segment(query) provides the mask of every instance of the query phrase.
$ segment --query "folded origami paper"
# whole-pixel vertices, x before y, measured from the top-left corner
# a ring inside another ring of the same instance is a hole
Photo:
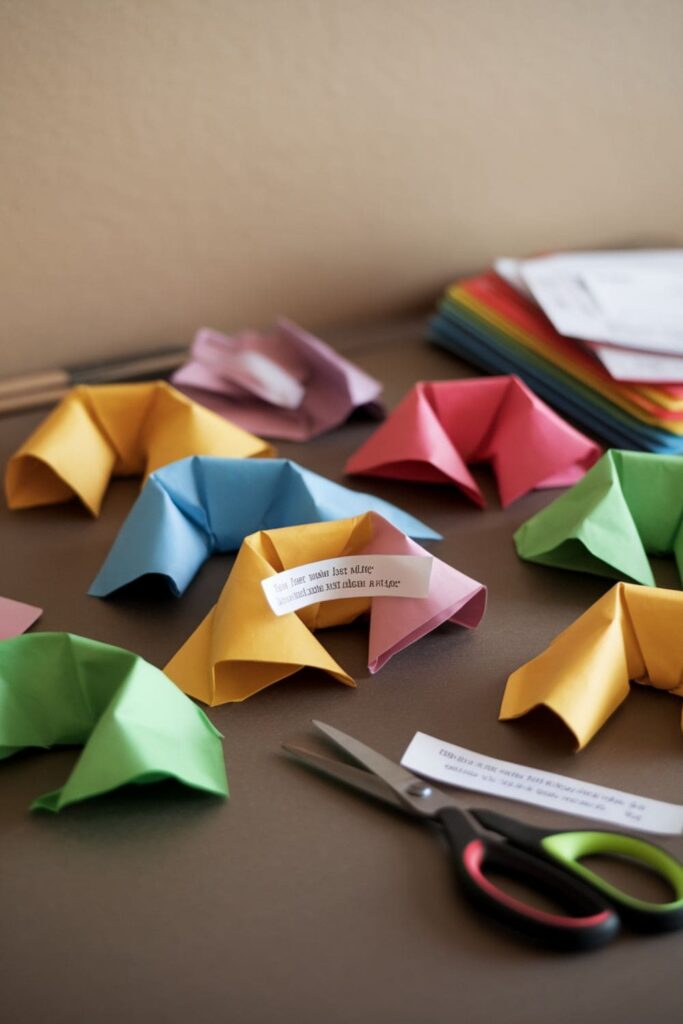
[[[42,614],[42,609],[4,597],[0,597],[0,640],[6,639],[17,636],[24,632],[39,619]]]
[[[656,586],[647,554],[658,556],[673,554],[683,580],[683,460],[676,456],[609,450],[579,483],[521,526],[515,534],[517,552],[521,558],[550,566],[617,578],[626,578],[648,586]]]
[[[422,539],[440,539],[440,535],[407,513],[378,498],[340,486],[286,459],[223,459],[197,456],[168,465],[150,476],[124,524],[88,593],[102,597],[133,581],[152,573],[164,577],[175,596],[182,594],[200,567],[213,553],[236,550],[248,534],[277,527],[324,521],[375,510],[408,535]]]
[[[481,620],[486,604],[486,587],[434,557],[428,596],[419,600],[406,597],[362,597],[317,603],[279,617],[270,608],[260,582],[288,568],[345,555],[428,555],[425,551],[379,515],[371,512],[350,519],[258,532],[245,539],[218,602],[163,670],[185,692],[211,705],[242,700],[307,666],[320,669],[349,686],[356,685],[313,635],[314,630],[348,623],[367,611],[370,615],[369,668],[373,673],[383,666],[392,656],[448,620],[472,629]]]
[[[250,431],[269,437],[299,441],[307,440],[341,425],[355,409],[364,408],[372,415],[382,415],[381,384],[320,340],[286,319],[279,318],[270,332],[244,331],[232,337],[204,328],[197,333],[192,346],[190,361],[173,374],[172,381],[192,397]]]
[[[162,381],[145,383],[74,387],[11,458],[7,467],[5,485],[9,507],[14,509],[65,502],[76,496],[96,517],[111,477],[145,475],[165,464],[193,454],[245,457],[273,454],[273,450],[266,442],[229,423],[193,402]]]
[[[227,786],[221,738],[202,710],[172,686],[160,670],[126,650],[67,633],[36,633],[0,642],[0,759],[26,748],[81,744],[85,746],[64,787],[39,797],[31,807],[56,812],[70,804],[97,796],[129,783],[146,784],[170,778],[194,788],[225,797]]]
[[[579,749],[585,746],[629,693],[629,680],[683,696],[683,594],[676,591],[643,588],[632,584],[618,583],[551,643],[548,649],[509,676],[500,712],[501,720],[516,718],[543,704],[558,715],[575,736]]]
[[[470,499],[480,506],[485,506],[484,498],[466,464],[491,462],[498,484],[501,502],[504,507],[532,489],[565,486],[576,482],[599,457],[601,448],[563,420],[514,376],[417,383],[386,421],[348,461],[346,467],[348,473],[430,482],[451,482],[459,486]]]

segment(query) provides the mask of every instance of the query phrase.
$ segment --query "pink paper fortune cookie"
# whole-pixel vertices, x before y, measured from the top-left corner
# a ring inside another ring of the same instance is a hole
[[[518,377],[505,376],[417,383],[375,433],[348,459],[346,473],[433,483],[453,483],[482,508],[486,502],[467,465],[490,461],[497,482],[501,503],[505,507],[532,489],[569,486],[577,482],[600,457],[600,447],[566,422],[528,389]]]

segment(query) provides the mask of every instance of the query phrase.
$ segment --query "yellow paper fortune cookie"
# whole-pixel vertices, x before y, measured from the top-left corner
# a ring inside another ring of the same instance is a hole
[[[14,509],[66,502],[77,496],[94,516],[98,515],[110,479],[114,476],[145,476],[159,467],[190,455],[205,455],[237,457],[271,456],[275,453],[269,444],[193,402],[165,382],[140,383],[74,387],[9,460],[5,481],[8,506]]]
[[[332,657],[313,634],[315,630],[348,623],[369,612],[370,626],[368,667],[374,673],[394,655],[449,620],[471,629],[479,623],[486,607],[486,587],[431,555],[377,513],[369,512],[352,518],[263,531],[250,535],[243,542],[233,568],[215,606],[163,670],[186,693],[211,705],[242,700],[306,667],[318,669],[349,686],[356,686],[352,678]],[[428,593],[425,597],[375,596],[353,596],[354,590],[344,581],[337,592],[342,599],[322,600],[279,616],[274,613],[264,594],[262,582],[287,569],[331,559],[361,555],[417,555],[431,562]]]
[[[683,697],[683,592],[652,588],[619,582],[554,640],[544,652],[514,672],[508,680],[499,716],[502,720],[516,718],[541,705],[555,712],[573,733],[579,749],[584,747],[628,695],[631,681],[661,689]]]

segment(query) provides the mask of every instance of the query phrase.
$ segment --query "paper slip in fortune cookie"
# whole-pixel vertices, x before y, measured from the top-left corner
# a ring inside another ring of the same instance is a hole
[[[370,438],[347,462],[346,471],[350,473],[434,483],[454,483],[476,504],[483,506],[485,502],[480,489],[468,469],[468,464],[490,462],[497,480],[501,502],[504,507],[532,489],[565,486],[576,482],[599,457],[600,448],[557,415],[515,376],[418,383]]]
[[[193,454],[241,457],[265,456],[275,454],[270,445],[194,403],[163,381],[143,383],[74,387],[8,461],[5,483],[8,506],[15,509],[66,502],[77,497],[94,516],[98,516],[110,479],[114,476],[143,476],[168,463]]]
[[[377,513],[371,512],[353,518],[259,532],[245,539],[217,604],[163,670],[183,691],[211,705],[243,700],[306,666],[322,670],[346,685],[355,685],[348,673],[331,657],[314,634],[316,630],[349,623],[364,613],[370,617],[368,669],[374,673],[397,653],[449,620],[470,629],[477,626],[484,614],[487,588],[431,555]],[[419,556],[431,560],[428,592],[426,597],[370,596],[371,588],[365,583],[362,596],[353,596],[362,577],[340,569],[315,570],[313,582],[303,570],[309,563],[370,555]],[[298,566],[302,567],[300,584],[315,592],[334,586],[341,599],[317,601],[295,612],[278,615],[271,608],[261,582]]]
[[[358,408],[375,417],[383,415],[384,409],[381,400],[382,385],[324,342],[290,321],[280,317],[270,331],[247,330],[230,337],[205,327],[198,332],[191,347],[190,360],[172,375],[172,382],[193,398],[248,430],[266,436],[285,440],[304,441],[340,426]]]
[[[649,586],[656,586],[648,556],[673,555],[683,580],[683,461],[682,457],[610,449],[580,482],[521,526],[514,535],[517,552],[521,558],[554,567],[631,580]]]
[[[501,720],[516,718],[542,704],[557,714],[575,736],[579,750],[586,745],[628,695],[631,681],[683,696],[683,592],[647,588],[632,584],[618,583],[554,640],[545,651],[513,673],[508,680],[500,711]]]
[[[440,539],[440,535],[412,516],[382,499],[345,488],[286,459],[229,459],[195,456],[165,466],[151,474],[128,516],[88,593],[101,598],[142,577],[156,575],[165,580],[174,595],[183,593],[201,566],[213,553],[237,550],[246,536],[260,530],[328,520],[370,511],[378,512],[409,536],[421,539]]]
[[[130,784],[150,784],[170,778],[190,787],[223,797],[227,796],[227,783],[221,737],[203,712],[174,687],[160,670],[127,650],[66,633],[35,633],[0,642],[0,760],[28,747],[47,748],[59,745],[84,745],[81,753],[64,786],[35,800],[31,808],[57,812],[67,806]]]

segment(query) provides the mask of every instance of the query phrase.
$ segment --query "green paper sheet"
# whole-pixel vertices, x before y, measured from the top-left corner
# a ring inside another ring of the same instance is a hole
[[[171,778],[188,786],[224,797],[228,792],[221,736],[204,713],[157,668],[127,650],[66,633],[35,633],[0,642],[0,759],[25,748],[61,745],[85,745],[83,750],[64,786],[35,800],[31,808],[56,812],[69,805],[132,783],[145,784]]]
[[[609,449],[580,482],[521,526],[514,537],[518,555],[523,559],[555,567],[585,572],[655,586],[655,580],[647,556],[673,555],[683,580],[683,457]]]

